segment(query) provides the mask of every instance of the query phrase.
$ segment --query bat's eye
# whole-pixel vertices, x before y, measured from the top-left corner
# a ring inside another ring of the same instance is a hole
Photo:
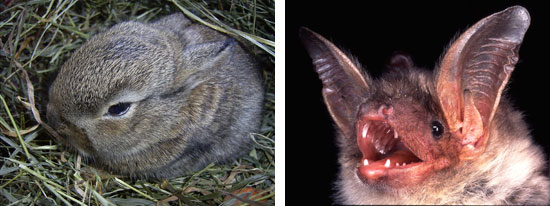
[[[444,128],[442,124],[438,121],[433,121],[431,124],[432,134],[433,138],[437,139],[441,138],[441,136],[444,132]]]

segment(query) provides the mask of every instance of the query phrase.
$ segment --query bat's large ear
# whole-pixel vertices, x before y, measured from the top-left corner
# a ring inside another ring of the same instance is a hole
[[[333,119],[346,137],[354,137],[354,132],[355,120],[358,108],[366,98],[368,94],[370,78],[365,74],[363,74],[358,66],[354,62],[332,43],[313,31],[302,27],[298,33],[307,51],[312,59],[315,69],[323,83],[322,93],[326,104]]]
[[[436,85],[439,101],[451,132],[461,138],[462,146],[461,159],[468,159],[475,158],[484,151],[489,134],[488,127],[498,106],[501,94],[511,74],[518,59],[518,51],[524,35],[530,24],[530,17],[526,9],[520,6],[514,6],[485,18],[478,22],[461,35],[450,47],[443,58],[437,76]]]

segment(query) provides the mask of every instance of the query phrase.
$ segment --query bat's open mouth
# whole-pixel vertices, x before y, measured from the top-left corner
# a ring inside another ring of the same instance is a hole
[[[399,179],[395,181],[401,182],[404,179],[400,176],[414,175],[421,171],[425,171],[426,168],[423,160],[413,153],[402,140],[403,137],[386,121],[382,119],[363,119],[357,126],[357,140],[358,146],[363,155],[358,167],[358,174],[364,181],[371,182],[387,179]]]

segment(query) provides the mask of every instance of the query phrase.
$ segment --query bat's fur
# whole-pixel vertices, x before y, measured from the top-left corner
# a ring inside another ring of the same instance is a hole
[[[437,68],[431,71],[415,67],[410,57],[400,54],[395,55],[388,65],[390,70],[377,79],[371,78],[350,55],[345,54],[322,36],[306,28],[301,28],[300,35],[323,84],[323,97],[339,132],[338,137],[340,172],[336,185],[338,193],[334,196],[339,204],[483,204],[550,205],[550,181],[547,176],[545,156],[539,147],[532,142],[528,127],[524,121],[521,112],[515,110],[503,90],[519,57],[518,51],[531,20],[525,7],[515,6],[486,17],[471,27],[451,44]],[[402,148],[393,148],[397,144],[390,141],[403,143]]]
[[[523,120],[521,112],[516,111],[510,104],[504,94],[490,127],[491,132],[485,153],[476,159],[464,162],[455,167],[438,172],[424,180],[421,185],[398,190],[383,186],[379,188],[364,184],[356,174],[357,164],[361,157],[355,138],[338,137],[340,150],[339,161],[341,167],[337,187],[338,192],[336,196],[337,201],[344,204],[508,204],[522,204],[533,205],[548,204],[550,200],[550,181],[543,173],[546,166],[544,155],[539,147],[533,143],[530,137],[528,127]],[[433,81],[435,75],[423,69],[416,69],[406,73],[399,72],[387,73],[377,81],[373,86],[386,94],[396,90],[403,95],[412,95],[420,102],[410,102],[416,104],[429,102],[436,105]]]

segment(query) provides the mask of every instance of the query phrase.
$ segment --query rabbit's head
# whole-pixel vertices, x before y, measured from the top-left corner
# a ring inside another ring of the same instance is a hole
[[[123,22],[93,37],[74,53],[62,67],[50,88],[47,115],[49,124],[64,136],[69,144],[73,146],[85,157],[111,170],[125,174],[143,176],[165,177],[199,169],[210,162],[224,162],[242,154],[249,144],[249,134],[259,127],[263,94],[262,83],[254,62],[235,40],[200,25],[192,23],[180,14],[174,14],[153,23]]]

